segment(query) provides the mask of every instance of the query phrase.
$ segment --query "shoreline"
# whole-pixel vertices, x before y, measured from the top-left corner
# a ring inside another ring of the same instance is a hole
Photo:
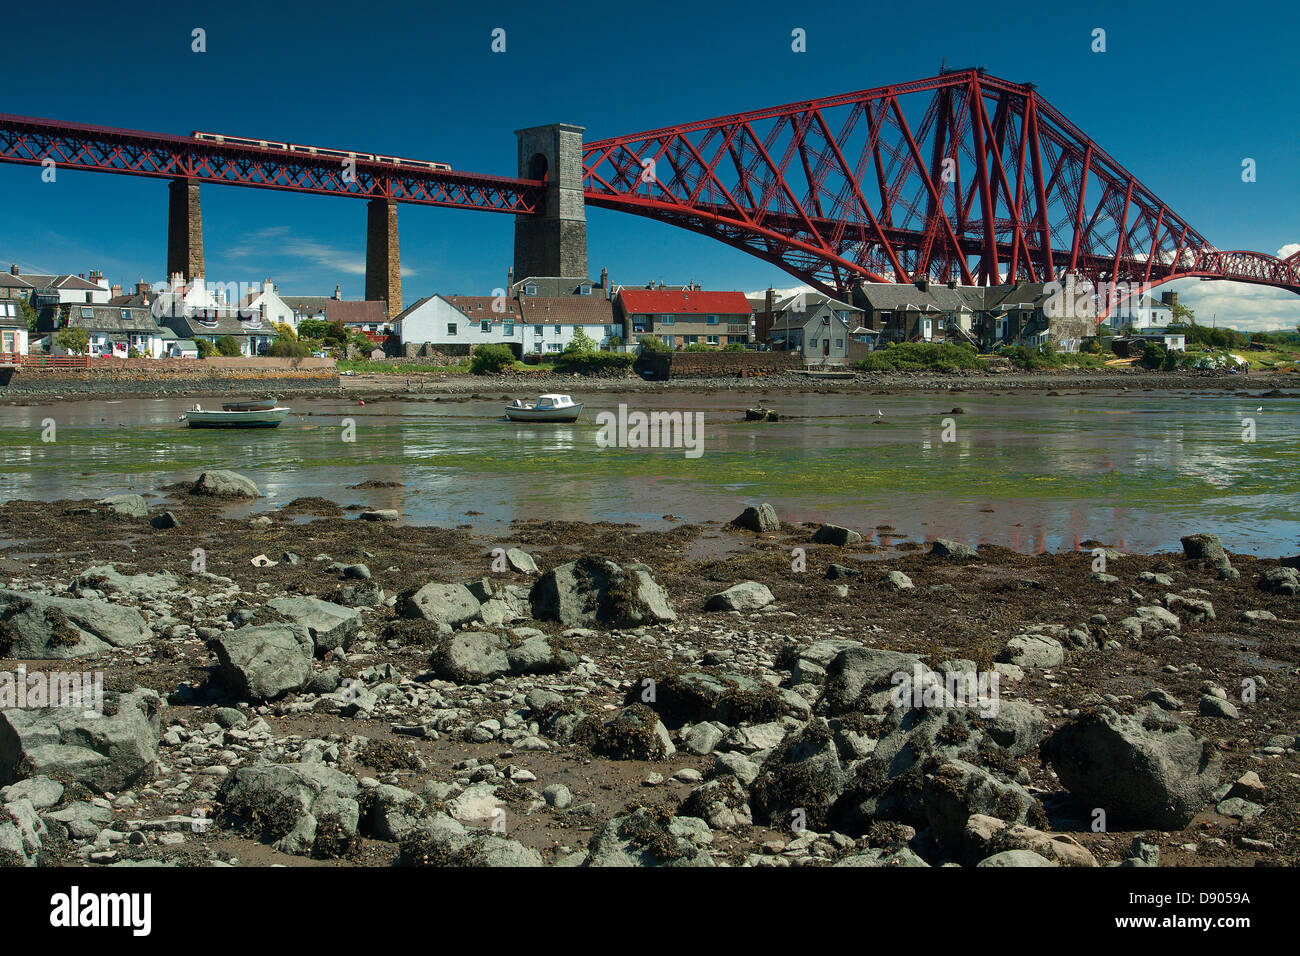
[[[143,641],[56,661],[8,655],[0,670],[103,669],[110,698],[167,700],[135,776],[108,784],[65,783],[54,807],[79,821],[92,794],[109,791],[132,841],[95,841],[105,822],[69,829],[50,818],[46,863],[239,860],[240,865],[364,864],[857,866],[974,864],[1001,852],[1027,853],[1041,865],[1295,865],[1300,859],[1300,781],[1294,771],[1300,707],[1288,676],[1300,670],[1300,596],[1264,588],[1300,562],[1222,553],[1211,538],[1185,539],[1185,553],[1137,554],[1074,552],[1027,555],[994,546],[937,548],[876,560],[851,539],[808,522],[749,530],[721,520],[651,531],[599,522],[516,521],[502,534],[365,519],[324,498],[299,499],[250,518],[222,518],[225,499],[195,495],[185,482],[148,501],[10,502],[0,507],[0,567],[19,603],[60,597],[66,620],[84,624],[75,601],[100,601],[142,615]],[[1182,774],[1177,820],[1142,803],[1147,780],[1093,793],[1071,772],[1068,753],[1095,718],[1109,722],[1127,746],[1158,746],[1134,715],[1204,743],[1213,773],[1171,754],[1159,773]],[[998,715],[933,703],[896,725],[888,702],[847,688],[887,691],[890,671],[997,675]],[[575,561],[609,561],[644,574],[635,601],[616,591],[549,618],[545,582]],[[258,819],[257,788],[297,788],[312,765],[312,784],[361,814],[313,821],[306,842]],[[891,802],[880,803],[878,759],[904,744],[929,755],[891,783]],[[240,638],[255,633],[279,647],[269,668],[241,655]],[[1115,809],[1113,826],[1093,832],[1087,806]],[[196,813],[213,821],[201,831],[157,824]],[[566,620],[580,606],[637,618]],[[941,783],[954,773],[971,784],[950,801]],[[306,652],[295,650],[294,622],[313,628]],[[807,829],[789,829],[789,808],[807,810]],[[1249,702],[1238,700],[1244,678],[1260,689]],[[643,704],[645,679],[660,692]]]
[[[278,397],[396,399],[408,396],[516,392],[538,393],[629,392],[643,393],[736,391],[745,393],[782,392],[883,394],[916,391],[968,392],[1087,390],[1179,391],[1208,390],[1246,393],[1295,390],[1293,394],[1272,397],[1300,397],[1300,377],[1292,373],[1257,372],[1234,376],[1216,372],[1115,371],[1111,372],[1000,372],[946,373],[910,372],[858,372],[853,379],[819,380],[803,373],[740,378],[686,378],[650,382],[637,376],[621,377],[537,375],[451,375],[446,373],[342,375],[336,384],[279,384],[260,388],[255,382],[232,380],[220,384],[157,388],[147,380],[128,380],[90,387],[84,382],[70,383],[67,389],[22,390],[11,387],[0,390],[0,405],[27,406],[59,401],[176,397],[225,397],[273,393]]]

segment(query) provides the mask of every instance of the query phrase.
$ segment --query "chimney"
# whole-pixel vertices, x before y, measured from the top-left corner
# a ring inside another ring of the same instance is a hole
[[[136,283],[135,288],[135,293],[143,295],[150,291],[150,287],[148,283],[142,280]]]
[[[929,284],[929,279],[928,275],[922,275],[915,280],[915,284],[918,290],[924,292],[928,292]]]
[[[514,276],[513,267],[511,266],[508,271],[507,285],[507,289],[513,288],[514,283]]]
[[[1167,291],[1162,293],[1161,298],[1161,303],[1168,306],[1172,309],[1175,309],[1178,305],[1178,292],[1174,291]]]
[[[602,288],[608,288],[608,275],[607,268],[602,267],[600,282]]]
[[[11,265],[10,273],[15,276],[19,275],[19,268],[17,264]]]
[[[341,291],[340,286],[336,284],[336,287],[334,291],[333,298],[335,300],[341,300]]]
[[[955,291],[958,287],[958,282],[955,278],[948,281],[948,288]]]
[[[774,310],[775,292],[774,288],[770,287],[765,291],[764,310],[770,316]]]
[[[113,297],[119,297],[122,293],[122,286],[119,284],[114,284],[110,286],[110,292]]]

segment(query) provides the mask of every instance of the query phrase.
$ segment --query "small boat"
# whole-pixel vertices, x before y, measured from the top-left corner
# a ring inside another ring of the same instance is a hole
[[[278,406],[241,410],[228,409],[216,410],[206,410],[196,404],[194,408],[179,418],[193,428],[274,428],[281,424],[290,411],[288,407]]]
[[[533,404],[526,404],[518,399],[505,407],[506,416],[512,421],[523,422],[544,422],[571,423],[576,421],[581,414],[583,403],[574,403],[568,394],[542,394]]]
[[[226,402],[222,404],[222,411],[263,411],[272,409],[278,406],[276,399],[242,401]]]

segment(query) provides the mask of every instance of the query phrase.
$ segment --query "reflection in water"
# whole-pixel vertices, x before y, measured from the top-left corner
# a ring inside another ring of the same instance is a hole
[[[762,400],[783,414],[778,423],[746,423],[742,412],[754,395],[683,393],[596,394],[577,424],[549,426],[502,422],[498,400],[372,403],[296,399],[294,414],[276,431],[193,431],[175,421],[192,399],[126,400],[112,406],[91,402],[0,409],[0,497],[46,499],[95,497],[128,487],[143,493],[192,477],[206,467],[236,468],[258,481],[268,497],[242,510],[274,508],[304,495],[398,509],[419,524],[503,524],[517,518],[628,522],[664,527],[666,513],[687,521],[730,520],[746,502],[771,500],[786,521],[833,521],[865,532],[886,523],[908,538],[952,537],[1034,551],[1076,547],[1090,538],[1138,550],[1177,549],[1180,534],[1213,530],[1234,550],[1265,554],[1293,553],[1298,545],[1291,510],[1295,494],[1300,427],[1290,399],[1276,400],[1256,414],[1257,398],[1215,394],[961,395],[964,414],[952,416],[953,394],[866,395],[769,393]],[[596,443],[595,415],[625,402],[630,411],[703,411],[704,455],[690,460],[679,449],[601,448]],[[1248,413],[1259,421],[1257,442],[1241,442],[1240,420]],[[57,441],[41,442],[41,422],[57,421]],[[350,489],[366,480],[402,483],[400,487]],[[355,442],[344,441],[344,419],[355,421]]]

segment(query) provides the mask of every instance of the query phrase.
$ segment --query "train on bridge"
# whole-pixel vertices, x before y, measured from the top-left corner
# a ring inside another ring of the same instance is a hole
[[[453,168],[449,164],[361,152],[347,151],[321,147],[195,131],[190,136],[196,141],[257,148],[267,148],[306,153],[315,156],[322,156],[343,159],[365,160],[386,163],[399,166],[408,166],[437,171],[449,171]]]

